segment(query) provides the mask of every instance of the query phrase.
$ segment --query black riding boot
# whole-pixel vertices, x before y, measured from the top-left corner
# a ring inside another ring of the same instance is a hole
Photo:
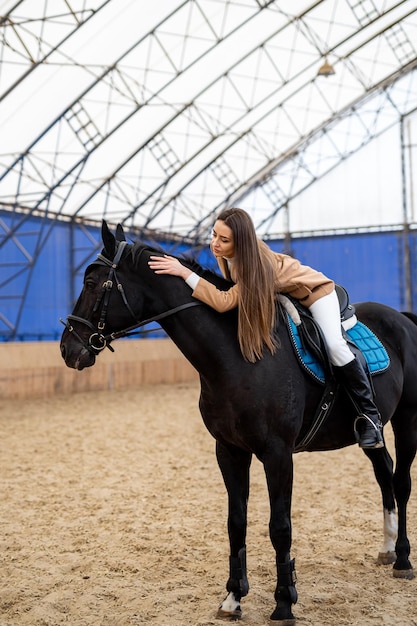
[[[360,415],[356,418],[354,427],[356,436],[358,443],[361,448],[380,448],[384,446],[382,435],[382,425],[379,413],[374,402],[371,385],[365,372],[360,362],[356,358],[342,367],[336,367],[335,369],[346,389]]]

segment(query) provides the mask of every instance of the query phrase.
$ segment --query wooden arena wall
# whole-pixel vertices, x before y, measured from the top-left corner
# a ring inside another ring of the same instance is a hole
[[[114,345],[114,354],[106,349],[99,355],[94,366],[78,372],[67,367],[60,355],[59,342],[20,342],[0,344],[0,394],[2,398],[16,399],[49,396],[56,394],[67,394],[100,390],[135,388],[144,384],[174,383],[197,380],[197,372],[180,352],[171,339],[119,340]]]

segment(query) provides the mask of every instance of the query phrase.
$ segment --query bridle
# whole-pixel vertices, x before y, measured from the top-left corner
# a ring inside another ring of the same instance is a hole
[[[103,284],[93,309],[93,315],[101,308],[99,321],[96,328],[90,320],[72,314],[68,315],[65,322],[61,317],[59,321],[76,337],[86,350],[95,355],[99,354],[105,347],[114,352],[111,342],[116,339],[142,333],[143,331],[132,332],[150,323],[158,321],[190,307],[201,305],[201,302],[195,301],[188,302],[144,320],[138,321],[134,312],[127,299],[123,286],[118,277],[117,272],[125,247],[129,244],[125,241],[120,241],[117,246],[115,257],[111,260],[101,254],[97,254],[97,260],[90,265],[98,265],[110,267],[107,279]],[[108,334],[104,334],[108,307],[111,291],[115,283],[124,303],[135,323],[127,328]],[[86,343],[75,329],[72,322],[81,323],[93,331]]]

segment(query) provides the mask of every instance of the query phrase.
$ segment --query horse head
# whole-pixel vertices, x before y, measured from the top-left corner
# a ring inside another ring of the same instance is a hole
[[[106,347],[111,348],[112,333],[133,324],[141,313],[143,298],[142,290],[135,288],[137,281],[132,254],[132,245],[127,243],[122,226],[118,224],[115,237],[110,231],[105,220],[102,224],[102,236],[104,247],[96,260],[87,267],[85,271],[82,291],[71,314],[67,319],[60,343],[61,353],[67,366],[80,370],[93,365],[98,354]]]

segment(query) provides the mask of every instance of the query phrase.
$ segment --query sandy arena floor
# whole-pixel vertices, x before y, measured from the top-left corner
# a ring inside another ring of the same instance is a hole
[[[198,384],[148,387],[136,391],[89,394],[25,401],[3,401],[0,408],[1,470],[0,626],[144,626],[212,626],[225,623],[216,619],[217,606],[223,598],[228,571],[228,547],[226,531],[226,494],[214,455],[214,442],[203,426],[198,410]],[[299,600],[294,609],[300,626],[417,626],[417,580],[405,581],[393,579],[390,568],[374,564],[382,539],[382,504],[369,462],[356,446],[342,451],[295,456],[292,556],[296,558]],[[275,561],[268,535],[269,510],[262,466],[253,460],[248,542],[249,595],[243,600],[243,626],[265,626],[274,607]],[[417,462],[413,468],[414,488],[409,508],[409,533],[414,564],[417,568]]]

